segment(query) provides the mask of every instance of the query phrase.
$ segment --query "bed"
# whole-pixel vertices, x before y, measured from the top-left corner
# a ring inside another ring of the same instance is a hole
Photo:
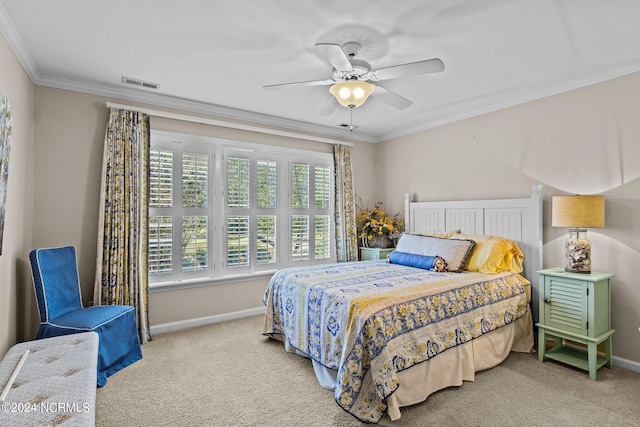
[[[268,286],[264,298],[266,310],[263,334],[284,342],[285,350],[310,358],[319,384],[333,390],[338,405],[363,422],[376,423],[386,414],[393,420],[400,418],[400,408],[422,402],[434,391],[474,380],[475,372],[495,366],[502,362],[510,351],[531,351],[533,344],[533,323],[537,310],[530,303],[537,300],[537,272],[542,266],[542,224],[540,187],[535,185],[529,198],[512,199],[434,202],[413,202],[408,194],[405,201],[405,231],[390,259],[289,268],[276,271]],[[502,258],[496,263],[496,249]],[[447,261],[444,271],[440,260]]]

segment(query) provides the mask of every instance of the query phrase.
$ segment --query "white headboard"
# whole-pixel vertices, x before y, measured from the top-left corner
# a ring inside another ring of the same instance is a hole
[[[542,235],[542,202],[541,185],[533,185],[532,194],[529,198],[511,199],[417,202],[413,202],[410,193],[405,196],[405,230],[409,232],[418,231],[447,231],[460,229],[463,234],[489,235],[498,235],[518,242],[525,256],[523,275],[532,282],[532,313],[535,322],[538,318],[538,270],[542,269],[543,240]]]

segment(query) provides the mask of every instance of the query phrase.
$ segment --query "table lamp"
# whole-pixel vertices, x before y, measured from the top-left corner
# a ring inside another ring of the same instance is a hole
[[[565,244],[565,271],[576,273],[591,273],[591,243],[586,237],[587,228],[599,228],[604,227],[605,223],[604,196],[592,195],[593,196],[576,195],[572,196],[552,196],[552,227],[569,227],[569,238]]]

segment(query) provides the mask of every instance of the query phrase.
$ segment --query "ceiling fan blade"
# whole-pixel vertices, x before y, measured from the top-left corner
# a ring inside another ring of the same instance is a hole
[[[414,75],[433,73],[442,72],[444,69],[444,63],[438,58],[431,59],[383,68],[371,72],[372,76],[372,80],[378,81],[379,80],[385,80]]]
[[[319,115],[322,116],[329,116],[335,111],[339,104],[336,99],[333,95],[330,95],[322,109],[320,110]]]
[[[296,82],[279,84],[267,85],[263,86],[263,88],[269,90],[300,86],[311,86],[330,85],[335,83],[335,81],[330,79],[324,80],[306,81],[300,82]]]
[[[408,99],[401,96],[389,90],[378,84],[376,84],[376,88],[372,96],[373,97],[382,101],[398,109],[403,109],[407,108],[414,103]]]
[[[347,56],[340,45],[327,43],[319,43],[315,45],[320,54],[330,62],[336,70],[349,72],[353,70],[353,67],[349,60]]]

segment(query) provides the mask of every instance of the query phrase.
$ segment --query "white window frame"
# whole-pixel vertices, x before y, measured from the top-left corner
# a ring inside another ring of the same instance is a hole
[[[315,259],[315,217],[318,215],[328,215],[333,219],[334,205],[334,191],[335,185],[334,181],[333,164],[330,168],[330,174],[331,178],[330,185],[331,192],[330,197],[330,204],[328,209],[315,208],[315,167],[320,165],[324,166],[326,163],[305,157],[296,155],[291,155],[289,159],[287,170],[289,175],[288,184],[288,208],[286,230],[287,234],[285,242],[287,246],[288,254],[290,257],[292,244],[291,235],[291,221],[294,215],[307,215],[309,219],[309,254],[308,259],[303,260],[291,259],[289,265],[293,266],[302,265],[310,265],[323,264],[328,262],[327,258]],[[292,206],[292,197],[290,185],[291,181],[290,177],[293,169],[292,165],[298,163],[309,164],[309,206],[305,209],[294,209]],[[331,220],[330,225],[331,229],[330,234],[330,259],[336,259],[335,250],[335,221]]]
[[[249,217],[250,230],[249,239],[249,254],[250,260],[248,266],[228,266],[224,256],[223,265],[223,275],[230,276],[241,274],[251,274],[266,271],[272,271],[281,263],[280,256],[282,241],[280,232],[283,228],[282,208],[280,205],[284,202],[284,198],[278,197],[278,206],[271,213],[276,215],[276,226],[277,258],[275,263],[261,265],[257,263],[257,217],[262,213],[266,213],[255,204],[257,200],[257,160],[268,160],[275,161],[277,166],[277,176],[276,183],[278,191],[282,191],[283,185],[286,181],[283,176],[283,166],[282,155],[277,153],[224,146],[223,151],[223,167],[225,179],[224,184],[224,212],[222,225],[226,224],[226,218],[232,214],[240,215],[245,208],[230,208],[227,201],[226,186],[226,173],[229,157],[236,157],[248,158],[250,162],[250,199],[251,205],[246,209],[246,213]],[[227,230],[225,226],[223,242],[228,241]]]
[[[212,178],[213,151],[211,146],[194,141],[189,138],[175,138],[170,135],[164,135],[152,132],[152,136],[155,140],[152,144],[152,148],[159,148],[173,151],[173,208],[149,208],[149,216],[172,216],[172,251],[173,267],[172,272],[158,275],[149,275],[149,281],[150,285],[161,282],[179,282],[209,277],[214,262],[211,246],[213,231],[215,225],[214,218],[211,214],[211,208],[213,201],[213,187],[209,185],[207,208],[186,208],[182,206],[182,181],[176,181],[175,177],[182,175],[182,157],[185,152],[206,155],[209,161],[208,176]],[[182,240],[181,236],[182,228],[182,217],[191,215],[208,216],[208,229],[207,238],[209,245],[208,263],[209,267],[207,270],[193,271],[184,271],[180,268],[176,268],[178,262],[181,266],[182,256]]]
[[[151,129],[151,148],[172,149],[174,159],[173,208],[149,208],[149,216],[164,215],[173,217],[173,268],[171,273],[148,276],[151,288],[186,284],[209,283],[252,276],[256,274],[272,272],[278,269],[293,266],[335,262],[334,187],[334,163],[332,154],[312,151],[164,131]],[[324,209],[322,215],[330,215],[330,243],[329,258],[315,259],[314,244],[314,215],[318,214],[314,204],[314,174],[310,173],[309,201],[310,241],[308,261],[291,260],[291,217],[294,213],[291,208],[291,163],[309,163],[312,170],[317,164],[329,166],[331,179],[330,190],[330,209]],[[182,251],[181,244],[182,216],[194,212],[202,212],[202,208],[182,208],[182,182],[175,177],[181,177],[182,152],[206,154],[209,160],[208,213],[208,270],[189,272],[182,271]],[[245,267],[228,267],[227,262],[227,217],[228,213],[226,189],[227,181],[226,177],[227,157],[233,153],[249,157],[251,161],[251,196],[252,204],[249,209],[251,229],[249,240],[250,264]],[[276,236],[277,257],[275,264],[257,264],[257,216],[255,175],[257,160],[275,160],[277,164],[277,183]]]

